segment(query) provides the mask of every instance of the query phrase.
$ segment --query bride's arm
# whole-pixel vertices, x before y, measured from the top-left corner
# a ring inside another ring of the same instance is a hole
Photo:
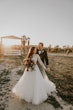
[[[37,55],[37,60],[40,65],[46,70],[46,68],[39,55]]]

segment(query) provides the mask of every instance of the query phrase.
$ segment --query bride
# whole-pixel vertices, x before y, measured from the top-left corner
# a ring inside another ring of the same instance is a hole
[[[45,76],[44,78],[40,70],[38,64],[37,66],[37,62],[41,65],[42,69],[43,71],[43,69],[46,70],[46,68],[42,61],[41,60],[38,54],[36,54],[36,49],[35,47],[31,47],[28,53],[27,58],[31,58],[31,59],[34,63],[34,68],[30,69],[28,67],[28,71],[26,66],[24,73],[20,79],[17,83],[12,90],[12,92],[16,94],[16,96],[18,96],[21,98],[19,99],[24,99],[25,101],[30,102],[33,104],[37,105],[41,103],[47,99],[49,95],[51,95],[52,92],[57,90],[56,89],[56,88],[54,83],[49,80],[45,72],[44,71],[44,76]]]

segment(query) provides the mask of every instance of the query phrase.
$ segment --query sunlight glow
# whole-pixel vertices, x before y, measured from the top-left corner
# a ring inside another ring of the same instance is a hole
[[[21,40],[8,39],[3,39],[3,45],[6,46],[19,45],[21,45]]]

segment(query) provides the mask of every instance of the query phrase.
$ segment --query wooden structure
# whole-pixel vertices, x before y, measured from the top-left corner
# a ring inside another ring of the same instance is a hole
[[[21,56],[21,51],[19,50],[4,50],[4,56]]]
[[[27,43],[29,49],[30,42],[30,38],[25,36],[26,35],[21,36],[21,38],[16,36],[10,35],[12,36],[7,36],[1,37],[1,42],[2,47],[1,48],[2,52],[2,53],[4,56],[15,55],[21,55],[25,54],[25,46],[26,48],[25,44]],[[2,48],[3,47],[3,39],[12,39],[17,40],[17,39],[21,41],[20,49],[14,48],[16,49],[10,49],[12,48],[9,49],[5,48],[7,49]]]
[[[8,49],[3,49],[3,54],[4,56],[15,55],[21,55],[22,53],[22,45],[20,50],[13,49],[15,50],[11,49],[7,50]],[[11,39],[18,40],[16,39],[20,40],[22,39],[16,36],[3,36],[5,37],[1,37],[1,46],[3,43],[3,39]]]

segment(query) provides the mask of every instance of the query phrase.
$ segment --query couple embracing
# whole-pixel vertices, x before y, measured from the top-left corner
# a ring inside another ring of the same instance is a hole
[[[47,101],[48,96],[51,95],[52,92],[56,92],[56,87],[54,83],[48,79],[46,72],[45,72],[47,69],[47,67],[50,72],[48,57],[47,52],[43,47],[43,43],[39,43],[38,48],[38,50],[36,47],[32,47],[30,48],[26,59],[24,63],[25,63],[25,68],[24,72],[22,76],[15,86],[13,87],[12,92],[16,94],[16,96],[20,97],[20,99],[22,99],[26,101],[27,102],[37,105],[45,101],[46,99]]]

